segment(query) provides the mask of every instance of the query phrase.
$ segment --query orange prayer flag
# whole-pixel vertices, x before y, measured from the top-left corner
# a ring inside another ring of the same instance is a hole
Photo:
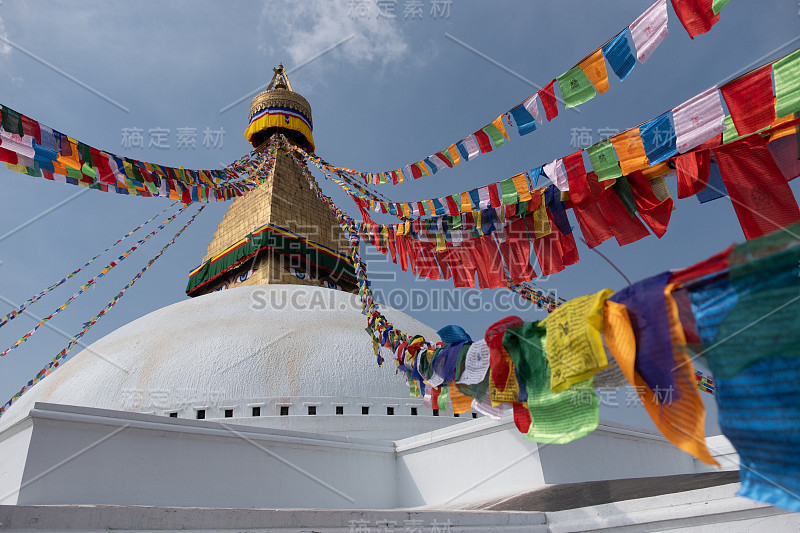
[[[508,135],[502,122],[502,120],[505,115],[500,115],[502,116],[497,117],[492,123],[500,132],[503,136],[505,139],[509,139],[509,135]]]
[[[609,81],[606,66],[605,59],[602,52],[602,49],[598,49],[580,63],[579,66],[590,81],[598,93],[602,94],[609,89]]]
[[[472,410],[472,398],[461,393],[460,392],[455,382],[451,381],[448,385],[449,394],[454,414],[460,414],[468,412]]]
[[[529,188],[527,178],[525,173],[521,173],[512,177],[513,183],[519,195],[519,201],[522,202],[530,201],[532,197]]]
[[[618,156],[620,165],[623,175],[627,175],[632,173],[649,167],[649,162],[638,128],[633,128],[611,138],[610,140]]]
[[[460,192],[461,206],[461,212],[468,212],[472,210],[471,204],[471,200],[470,196],[468,192]]]
[[[675,384],[681,389],[672,394],[669,402],[661,402],[634,367],[636,358],[636,343],[627,308],[622,305],[607,299],[604,310],[604,337],[608,347],[626,378],[636,391],[649,415],[665,438],[680,449],[696,457],[707,464],[719,466],[709,452],[705,442],[704,427],[705,409],[695,384],[694,368],[686,348],[686,340],[678,317],[677,306],[670,293],[675,284],[671,284],[665,290],[669,320],[675,360]]]
[[[447,149],[450,156],[453,161],[454,166],[456,166],[460,164],[460,155],[455,145],[456,144],[451,144]]]

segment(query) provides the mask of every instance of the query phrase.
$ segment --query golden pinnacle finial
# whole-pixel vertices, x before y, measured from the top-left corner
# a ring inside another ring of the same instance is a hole
[[[266,90],[281,89],[288,89],[289,91],[293,91],[284,67],[281,62],[278,67],[272,69],[274,73],[272,78]]]

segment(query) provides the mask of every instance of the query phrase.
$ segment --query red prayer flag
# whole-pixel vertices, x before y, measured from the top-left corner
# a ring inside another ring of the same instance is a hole
[[[773,93],[772,70],[772,65],[768,65],[758,70],[733,81],[721,87],[721,93],[731,114],[733,122],[739,135],[746,135],[768,126],[776,121],[775,106],[775,97]]]
[[[525,404],[516,402],[512,404],[513,406],[513,416],[516,427],[522,433],[528,434],[532,421],[530,412]]]
[[[675,160],[677,174],[678,194],[678,198],[683,199],[692,196],[705,189],[709,178],[711,161],[710,150],[700,150],[691,152],[678,156]]]
[[[21,120],[23,129],[23,134],[33,136],[37,143],[41,144],[41,132],[39,123],[35,120],[28,117],[24,115],[20,115]]]
[[[490,199],[490,207],[496,208],[501,206],[501,201],[498,189],[496,183],[494,183],[490,185],[489,184],[488,188]]]
[[[657,237],[661,238],[665,233],[671,217],[673,206],[673,202],[672,198],[667,198],[662,201],[654,193],[649,179],[643,175],[641,171],[637,171],[628,176],[628,180],[639,215],[641,218],[650,228]]]
[[[732,143],[715,148],[714,153],[720,168],[721,175],[732,202],[746,239],[750,240],[762,236],[800,221],[800,210],[792,192],[781,171],[773,159],[765,141],[760,135],[755,134]]]
[[[525,225],[525,218],[518,218],[509,224],[506,229],[507,241],[499,244],[499,247],[512,281],[515,284],[533,280],[536,276],[535,271],[530,263],[530,240]],[[529,218],[534,218],[530,214]]]
[[[477,141],[481,153],[486,153],[492,151],[492,144],[490,139],[488,135],[483,130],[479,130],[473,133],[473,134]]]
[[[458,206],[452,196],[445,197],[449,216],[454,216],[459,215],[460,211]]]
[[[490,377],[498,390],[502,392],[505,388],[511,370],[510,359],[502,343],[502,339],[505,332],[508,327],[521,327],[523,323],[522,319],[516,316],[509,316],[495,323],[488,328],[485,334],[485,340],[490,351]]]
[[[554,85],[556,81],[554,78],[550,83],[541,89],[538,93],[546,114],[547,120],[550,121],[558,115],[558,111],[555,93]]]
[[[421,177],[422,177],[422,173],[418,167],[416,163],[410,166],[412,173],[412,175],[413,179],[417,179]]]
[[[605,190],[598,200],[598,203],[605,218],[619,245],[623,246],[639,240],[649,235],[649,233],[647,229],[637,216],[632,218],[612,187]]]
[[[691,38],[697,35],[708,32],[715,23],[719,21],[721,15],[713,13],[712,4],[712,0],[671,0],[674,9],[679,19]]]
[[[17,153],[0,147],[0,161],[5,162],[11,164],[18,164],[18,157]]]

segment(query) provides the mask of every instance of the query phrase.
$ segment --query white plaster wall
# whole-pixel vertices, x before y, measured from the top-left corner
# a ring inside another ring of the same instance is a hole
[[[566,444],[554,444],[540,445],[540,455],[545,483],[550,484],[660,476],[695,473],[696,467],[693,457],[677,448],[658,434],[632,427],[607,422],[603,422],[589,435]]]
[[[711,454],[720,464],[720,468],[704,464],[695,458],[695,467],[697,472],[708,472],[721,470],[728,471],[739,470],[739,456],[735,449],[728,439],[722,434],[706,438],[707,445]]]
[[[32,424],[30,420],[24,420],[0,434],[0,505],[12,505],[17,503],[19,490],[22,481],[24,468],[26,463],[27,453],[32,434]]]
[[[397,477],[399,505],[403,507],[453,507],[471,502],[488,500],[543,486],[544,481],[536,443],[524,440],[510,421],[511,431],[508,422],[500,422],[487,418],[481,418],[429,433],[397,441]]]
[[[395,465],[392,446],[350,439],[220,424],[208,421],[168,420],[156,416],[42,404],[31,412],[34,429],[18,501],[19,505],[42,504],[106,504],[260,508],[390,508],[396,506]]]

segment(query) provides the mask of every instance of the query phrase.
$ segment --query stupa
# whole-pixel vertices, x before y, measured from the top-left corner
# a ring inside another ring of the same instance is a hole
[[[408,386],[387,363],[378,368],[354,286],[352,266],[342,252],[344,240],[331,213],[311,192],[294,158],[280,151],[272,178],[243,198],[235,199],[213,236],[202,264],[191,273],[187,299],[153,312],[122,327],[80,352],[23,396],[0,419],[0,528],[4,531],[279,531],[283,532],[476,531],[556,533],[594,531],[785,530],[798,524],[795,514],[736,497],[738,457],[724,436],[708,438],[709,447],[726,471],[714,472],[652,431],[603,422],[593,434],[568,444],[550,445],[524,440],[509,411],[501,420],[441,413],[409,394]],[[310,104],[292,89],[283,66],[277,68],[268,89],[254,98],[245,137],[259,151],[274,132],[309,150],[314,149]],[[432,328],[394,309],[384,311],[397,328],[438,341]]]

